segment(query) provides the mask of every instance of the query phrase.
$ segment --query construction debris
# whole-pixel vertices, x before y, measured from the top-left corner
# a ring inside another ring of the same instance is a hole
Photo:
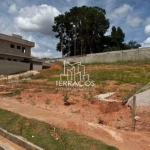
[[[5,76],[1,75],[0,80],[13,80],[11,79],[15,80],[16,79],[17,80],[23,78],[28,78],[33,75],[34,76],[40,73],[40,72],[33,70],[29,71],[23,73],[12,75]]]
[[[96,98],[103,101],[112,102],[118,102],[118,100],[114,100],[109,98],[111,96],[115,94],[115,92],[110,92],[108,93],[97,95],[93,98]]]

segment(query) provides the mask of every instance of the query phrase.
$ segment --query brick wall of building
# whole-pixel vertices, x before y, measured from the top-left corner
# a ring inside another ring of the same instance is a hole
[[[18,73],[28,71],[30,70],[30,63],[19,62],[4,60],[0,60],[0,75],[3,75],[1,74],[5,75]]]

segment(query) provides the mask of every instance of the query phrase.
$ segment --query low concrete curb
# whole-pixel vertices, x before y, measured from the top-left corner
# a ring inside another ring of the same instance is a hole
[[[41,148],[28,141],[24,138],[20,136],[18,136],[8,132],[5,130],[1,128],[0,129],[0,135],[15,143],[20,146],[28,150],[45,150]]]

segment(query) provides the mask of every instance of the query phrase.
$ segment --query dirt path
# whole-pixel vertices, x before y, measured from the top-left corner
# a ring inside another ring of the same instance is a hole
[[[117,147],[121,150],[149,150],[150,148],[150,132],[145,132],[143,131],[139,132],[135,132],[120,130],[103,125],[97,124],[92,122],[86,121],[82,118],[82,119],[77,115],[79,114],[68,115],[70,114],[61,113],[61,110],[57,111],[51,110],[47,110],[39,108],[35,106],[31,106],[30,104],[25,103],[21,103],[11,98],[6,98],[4,99],[0,99],[0,108],[1,108],[12,111],[28,118],[32,118],[46,122],[56,126],[65,128],[77,131],[77,132],[82,133],[88,136],[101,140],[110,145],[116,146]]]
[[[0,150],[2,149],[3,150],[25,150],[25,149],[19,146],[5,138],[1,136],[0,137]]]

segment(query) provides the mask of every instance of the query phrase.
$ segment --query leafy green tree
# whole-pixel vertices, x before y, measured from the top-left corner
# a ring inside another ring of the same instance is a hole
[[[52,27],[53,32],[57,32],[56,38],[60,39],[59,40],[59,42],[57,45],[57,50],[60,51],[65,55],[69,55],[73,56],[74,55],[78,55],[92,53],[102,52],[104,48],[104,40],[105,36],[104,35],[109,27],[109,23],[108,19],[105,18],[106,13],[104,9],[97,7],[91,7],[84,6],[80,7],[74,7],[70,9],[70,11],[60,15],[54,18],[54,24]]]
[[[117,29],[117,39],[119,44],[120,42],[120,44],[124,42],[125,34],[124,32],[123,34],[123,30],[119,27]]]
[[[112,49],[119,50],[123,48],[123,44],[125,36],[125,34],[124,34],[122,29],[119,27],[116,29],[115,25],[114,27],[113,25],[111,35],[110,47],[116,47]]]
[[[132,49],[141,47],[141,44],[138,44],[137,41],[135,41],[131,40],[131,42],[130,40],[126,46],[127,49]]]
[[[112,41],[115,41],[116,43],[117,39],[117,31],[115,26],[112,27],[111,35]]]

